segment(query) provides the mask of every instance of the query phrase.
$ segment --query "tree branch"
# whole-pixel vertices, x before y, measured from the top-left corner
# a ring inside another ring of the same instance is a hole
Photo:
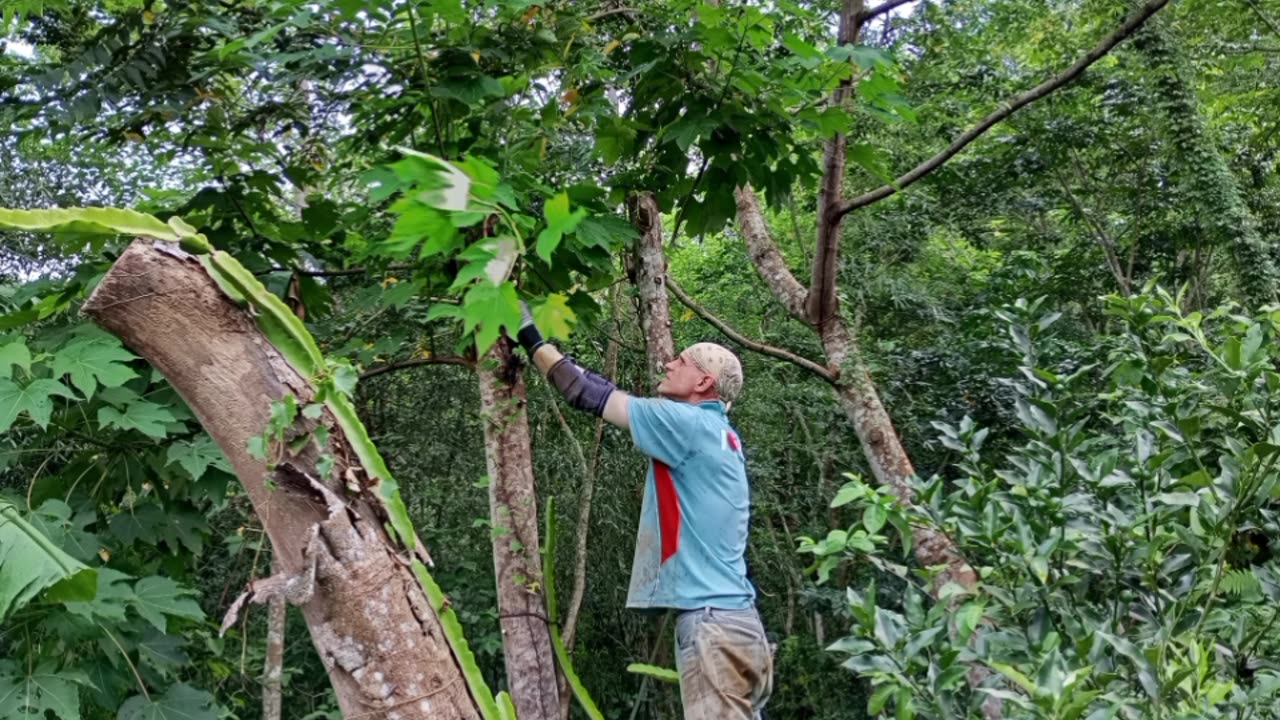
[[[458,356],[440,356],[428,358],[418,358],[391,363],[370,369],[361,374],[359,378],[362,381],[384,374],[395,371],[425,365],[456,365],[470,368],[474,368],[474,363],[469,359]]]
[[[746,243],[753,265],[775,297],[793,317],[807,324],[812,324],[806,312],[805,303],[808,291],[792,274],[778,247],[771,238],[757,197],[749,185],[735,189],[739,227]]]
[[[262,275],[274,272],[289,272],[299,276],[314,277],[329,277],[363,275],[373,272],[390,272],[406,270],[412,270],[415,266],[407,264],[401,265],[391,265],[384,268],[370,268],[360,267],[345,269],[319,270],[311,270],[303,268],[296,268],[277,266],[254,274]]]
[[[916,1],[914,0],[888,0],[878,5],[862,10],[858,17],[861,21],[865,21],[886,13],[902,5]]]
[[[943,151],[922,163],[890,184],[841,203],[834,214],[837,219],[854,210],[866,206],[897,193],[940,167],[992,127],[1027,105],[1048,95],[1075,79],[1118,44],[1130,36],[1152,16],[1171,0],[1149,0],[1122,25],[1093,48],[1083,57],[1060,74],[1005,103],[955,140]]]
[[[683,304],[700,317],[736,343],[755,352],[792,363],[816,375],[831,384],[835,384],[838,375],[820,364],[784,349],[772,346],[750,339],[738,332],[704,308],[688,295],[675,279],[668,275],[666,285],[673,295]]]
[[[806,299],[806,311],[811,323],[819,329],[824,327],[828,319],[835,316],[837,310],[836,285],[837,267],[839,263],[840,215],[836,212],[844,197],[843,182],[846,173],[847,153],[847,141],[844,132],[837,132],[824,143],[823,173],[819,191],[817,214],[817,233],[810,291]],[[841,46],[857,42],[863,25],[864,0],[843,0],[837,35],[837,44]],[[831,107],[847,107],[860,76],[854,73],[849,78],[842,80],[832,94],[830,101]]]
[[[641,14],[641,11],[635,8],[625,7],[619,7],[595,13],[584,18],[584,22],[588,23],[592,23],[611,16],[621,14],[630,15],[629,19],[634,22],[637,15]]]
[[[1280,26],[1276,22],[1263,12],[1261,8],[1252,0],[1243,0],[1259,18],[1262,22],[1270,28],[1273,33],[1280,37]]]

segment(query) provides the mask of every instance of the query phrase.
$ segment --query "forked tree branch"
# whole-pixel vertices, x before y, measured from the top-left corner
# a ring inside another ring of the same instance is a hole
[[[865,8],[859,15],[859,19],[863,21],[871,19],[889,12],[894,9],[902,5],[916,1],[914,0],[887,0],[887,1],[875,6],[869,8]]]
[[[1129,37],[1158,11],[1168,4],[1171,0],[1148,0],[1115,31],[1101,41],[1085,55],[1063,72],[1007,102],[953,141],[947,148],[889,184],[854,198],[843,201],[835,211],[835,217],[840,218],[852,211],[891,196],[936,170],[991,128],[1025,106],[1045,97],[1074,80],[1094,63],[1106,55],[1118,44]]]
[[[837,380],[837,374],[815,362],[784,349],[765,344],[748,338],[708,311],[687,294],[674,278],[667,276],[666,286],[676,298],[693,312],[736,343],[752,351],[771,357],[789,362],[811,372],[829,383],[834,384]]]

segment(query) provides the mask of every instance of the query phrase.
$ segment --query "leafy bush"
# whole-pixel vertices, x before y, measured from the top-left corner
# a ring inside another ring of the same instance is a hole
[[[936,423],[943,444],[956,455],[947,474],[917,483],[916,504],[906,507],[852,475],[833,503],[861,510],[860,524],[800,544],[824,574],[843,562],[870,563],[900,592],[847,589],[851,632],[828,648],[873,686],[867,710],[873,714],[892,708],[900,718],[977,715],[983,702],[1002,698],[1007,718],[1275,717],[1280,680],[1271,631],[1280,612],[1280,573],[1272,554],[1280,445],[1280,386],[1275,346],[1280,310],[1268,309],[1251,316],[1230,305],[1206,314],[1180,311],[1183,299],[1150,287],[1138,296],[1105,298],[1105,310],[1116,326],[1106,342],[1086,356],[1047,369],[1038,363],[1037,344],[1056,318],[1037,303],[1018,302],[995,313],[1008,327],[1009,347],[1020,355],[1020,377],[1005,381],[1014,389],[1022,442],[1003,454],[983,451],[987,430],[967,419],[957,424]],[[973,595],[953,583],[936,589],[930,568],[907,569],[913,525],[947,532],[983,579]],[[988,674],[977,691],[970,689],[973,671]]]

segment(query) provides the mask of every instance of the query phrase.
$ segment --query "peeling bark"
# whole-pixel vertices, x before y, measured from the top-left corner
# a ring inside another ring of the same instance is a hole
[[[273,472],[247,452],[248,440],[266,428],[270,403],[292,393],[303,404],[314,398],[314,388],[268,342],[245,309],[231,302],[194,257],[167,243],[138,239],[121,256],[86,303],[83,311],[158,369],[179,392],[234,467],[267,534],[282,573],[295,578],[315,573],[307,598],[298,598],[315,646],[330,677],[342,712],[349,717],[398,719],[479,718],[479,712],[428,599],[383,528],[378,506],[329,477],[318,481],[314,444],[276,467],[289,467],[291,473]],[[337,460],[337,473],[359,471],[344,435],[327,415],[319,420],[330,427],[328,450]],[[297,474],[317,481],[312,488],[298,481]]]
[[[652,388],[656,386],[665,366],[676,355],[671,333],[671,318],[665,284],[666,262],[663,245],[661,214],[656,201],[650,193],[633,198],[630,209],[633,224],[640,233],[629,270],[632,282],[639,294],[639,316],[646,343],[647,367]]]
[[[477,366],[484,423],[486,460],[490,481],[490,509],[494,563],[507,678],[512,698],[521,720],[552,720],[559,717],[560,705],[557,669],[546,610],[540,553],[537,500],[532,469],[532,451],[526,410],[527,396],[525,383],[511,344],[504,338],[494,345]]]

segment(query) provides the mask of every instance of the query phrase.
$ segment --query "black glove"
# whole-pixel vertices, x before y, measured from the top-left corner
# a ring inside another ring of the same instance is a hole
[[[538,347],[543,345],[545,341],[535,323],[529,306],[521,299],[520,303],[522,319],[517,334],[517,340],[531,358]]]

